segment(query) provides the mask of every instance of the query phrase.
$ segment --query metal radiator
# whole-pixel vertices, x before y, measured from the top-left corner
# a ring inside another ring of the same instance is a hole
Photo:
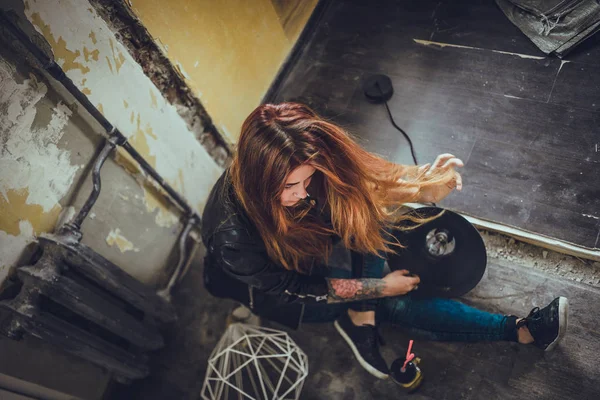
[[[78,242],[69,242],[69,236],[48,235],[39,238],[41,253],[35,264],[18,268],[17,275],[22,285],[16,297],[0,302],[0,307],[12,311],[12,318],[4,329],[6,335],[14,339],[20,339],[23,334],[27,333],[111,371],[118,380],[123,382],[148,376],[148,358],[145,352],[161,348],[164,343],[159,330],[159,324],[172,322],[176,319],[173,307],[156,293],[86,246]]]

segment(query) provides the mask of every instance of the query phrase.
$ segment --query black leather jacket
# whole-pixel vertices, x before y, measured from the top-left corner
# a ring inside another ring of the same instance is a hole
[[[325,266],[315,264],[308,275],[288,270],[268,257],[265,246],[257,230],[244,211],[236,196],[228,179],[226,170],[212,189],[203,213],[202,237],[208,253],[205,258],[204,273],[205,286],[214,296],[230,298],[239,301],[251,308],[256,314],[296,329],[300,326],[305,303],[327,303],[328,287],[325,277]]]

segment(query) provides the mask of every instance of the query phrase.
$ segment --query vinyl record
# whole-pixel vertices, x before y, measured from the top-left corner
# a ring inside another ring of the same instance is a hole
[[[479,282],[483,276],[487,265],[487,258],[485,245],[481,236],[475,227],[463,217],[451,211],[436,207],[424,207],[409,211],[408,215],[423,217],[430,217],[438,214],[443,210],[442,216],[420,226],[412,221],[402,221],[402,227],[417,227],[404,231],[400,229],[394,231],[394,235],[406,248],[397,250],[397,254],[390,254],[388,264],[392,271],[406,269],[420,277],[421,281],[417,289],[412,292],[415,297],[457,297],[465,294],[474,288]]]

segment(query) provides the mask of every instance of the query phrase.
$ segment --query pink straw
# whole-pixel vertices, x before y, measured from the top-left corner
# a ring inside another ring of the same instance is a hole
[[[401,372],[406,372],[406,367],[409,362],[415,358],[415,354],[413,353],[411,353],[414,340],[410,339],[409,344],[406,355],[406,358],[402,368],[401,367]]]

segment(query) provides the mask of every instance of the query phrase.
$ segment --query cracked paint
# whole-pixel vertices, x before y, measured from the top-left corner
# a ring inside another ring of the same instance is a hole
[[[197,140],[177,111],[176,107],[168,103],[151,81],[95,10],[90,11],[90,3],[85,0],[63,0],[59,2],[50,2],[39,0],[30,0],[25,13],[36,28],[48,41],[57,59],[68,59],[70,67],[65,73],[82,90],[86,89],[90,101],[97,106],[101,113],[127,137],[129,142],[167,182],[177,182],[183,196],[191,204],[199,204],[207,195],[222,171]],[[164,201],[152,197],[161,195],[149,189],[149,185],[142,183],[144,176],[139,176],[139,166],[121,151],[117,150],[115,160],[138,180],[145,192],[144,201],[148,212],[157,212],[156,219],[160,226],[170,226],[179,219],[179,214],[168,207],[163,207]],[[85,78],[85,87],[81,82]]]
[[[89,72],[90,68],[77,61],[81,54],[79,50],[73,51],[67,48],[67,43],[60,35],[57,40],[51,32],[50,28],[41,18],[39,13],[35,12],[31,14],[31,21],[41,32],[52,47],[57,63],[62,67],[65,72],[74,69],[79,69],[84,74]]]
[[[23,250],[27,246],[34,241],[34,234],[33,229],[29,221],[23,220],[19,222],[19,231],[22,233],[16,237],[1,230],[0,231],[0,287],[2,283],[10,273],[12,268],[17,262]]]
[[[149,181],[146,181],[142,187],[144,194],[144,203],[147,211],[151,213],[156,212],[155,217],[155,223],[161,227],[170,227],[178,223],[179,220],[178,213],[175,212],[174,207],[168,198],[168,196],[162,189],[157,187]]]
[[[47,86],[32,75],[19,84],[14,66],[0,59],[0,151],[0,230],[0,283],[4,280],[11,268],[18,260],[23,250],[39,233],[52,231],[63,207],[58,203],[67,193],[80,166],[71,164],[69,151],[57,146],[63,135],[72,113],[68,107],[61,103],[56,104],[50,111],[50,119],[45,126],[34,126],[39,107],[47,93]]]
[[[60,211],[59,201],[67,192],[80,166],[70,164],[70,151],[56,147],[72,113],[64,104],[58,103],[52,111],[51,118],[47,126],[38,128],[32,126],[37,113],[37,105],[47,93],[47,87],[32,76],[21,83],[16,82],[14,67],[0,60],[0,85],[3,89],[0,94],[0,110],[7,110],[0,119],[0,169],[3,173],[0,178],[0,229],[15,235],[20,234],[19,225],[20,220],[29,220],[35,233],[49,231],[53,226]]]
[[[18,236],[22,233],[20,227],[22,221],[26,220],[30,225],[35,234],[52,231],[55,224],[61,211],[61,207],[58,203],[51,209],[45,212],[42,206],[38,204],[28,204],[29,188],[23,188],[21,189],[7,189],[5,195],[0,195],[0,209],[2,213],[0,220],[0,230],[14,236]]]
[[[119,228],[111,230],[106,238],[106,242],[109,246],[114,247],[116,246],[120,251],[122,253],[129,251],[139,252],[140,250],[138,248],[134,247],[133,243],[123,236]]]
[[[152,89],[149,90],[151,101],[151,107],[155,109],[158,107],[157,99]]]

